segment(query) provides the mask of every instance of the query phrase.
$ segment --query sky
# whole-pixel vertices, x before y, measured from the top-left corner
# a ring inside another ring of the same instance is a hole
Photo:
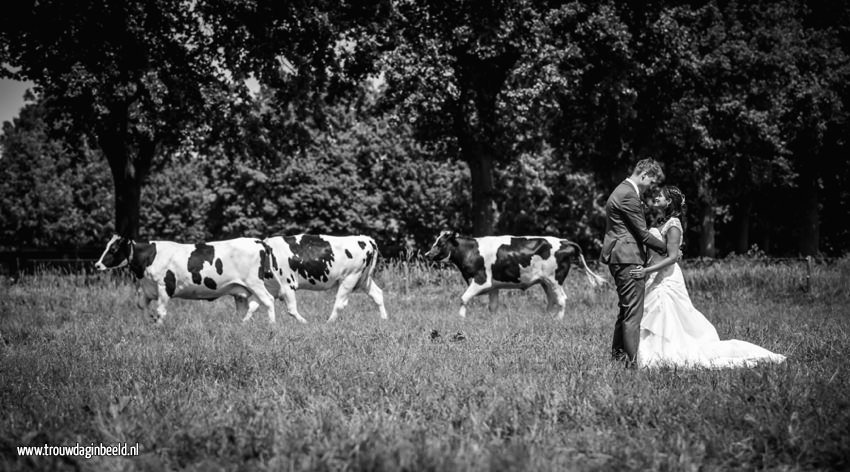
[[[26,89],[34,85],[29,82],[21,82],[5,79],[0,79],[0,124],[7,121],[12,121],[13,118],[17,117],[20,110],[24,103],[23,96]]]

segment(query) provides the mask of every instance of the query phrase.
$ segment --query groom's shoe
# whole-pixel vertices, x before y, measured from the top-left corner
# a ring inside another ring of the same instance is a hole
[[[616,351],[612,351],[611,362],[622,364],[625,369],[633,370],[638,368],[637,367],[636,361],[631,359],[625,351],[620,350]]]
[[[611,361],[614,362],[627,362],[629,361],[629,357],[627,353],[623,350],[612,350],[611,357]]]

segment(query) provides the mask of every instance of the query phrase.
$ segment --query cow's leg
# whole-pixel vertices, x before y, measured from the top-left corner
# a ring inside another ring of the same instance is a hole
[[[540,282],[547,296],[547,314],[553,314],[553,309],[556,304],[558,309],[555,315],[557,319],[561,319],[565,316],[566,296],[561,286],[555,281],[555,280],[545,279]]]
[[[136,304],[138,308],[142,309],[146,309],[151,301],[145,294],[143,289],[140,286],[137,290],[136,299]]]
[[[147,305],[146,301],[147,303],[146,297],[145,297],[141,288],[138,288],[136,292],[136,306],[141,309],[145,309]]]
[[[387,319],[388,317],[384,304],[382,291],[372,279],[369,284],[368,294],[379,308],[380,316],[383,319]]]
[[[541,283],[541,287],[542,287],[545,293],[547,300],[546,314],[549,315],[553,314],[553,309],[557,302],[556,303],[557,298],[552,287],[547,283]]]
[[[249,302],[249,309],[243,321],[249,320],[257,308],[261,305],[266,308],[270,323],[275,323],[276,319],[274,303],[274,298],[266,287],[265,283],[261,280],[248,280],[245,287],[250,293]]]
[[[255,292],[255,295],[261,304],[266,308],[268,317],[270,323],[274,324],[276,321],[276,316],[274,302],[274,298],[267,290],[263,289],[262,291]]]
[[[247,296],[240,294],[234,294],[233,297],[236,306],[237,316],[243,316],[243,322],[246,321],[244,317],[247,312],[248,308],[248,303]]]
[[[160,292],[157,284],[146,285],[146,280],[138,284],[136,295],[136,305],[141,309],[145,309],[149,307],[150,302],[158,298]]]
[[[562,286],[557,283],[556,281],[552,281],[552,290],[555,296],[555,301],[559,308],[557,316],[559,320],[563,319],[565,315],[565,311],[566,303],[567,298]]]
[[[358,274],[353,274],[340,282],[338,288],[334,305],[330,316],[327,321],[330,323],[337,319],[340,310],[341,310],[347,306],[349,296],[356,286],[359,279]]]
[[[489,292],[489,299],[488,308],[489,312],[494,313],[498,310],[499,296],[499,291],[496,289],[494,289]]]
[[[295,290],[286,285],[281,292],[282,296],[281,297],[285,302],[286,308],[289,315],[293,317],[299,322],[305,324],[307,323],[307,320],[300,315],[297,308],[297,303],[295,294]]]
[[[244,323],[250,320],[255,312],[259,307],[260,303],[257,297],[252,293],[247,299],[247,304],[248,308],[246,313],[242,321]]]
[[[170,298],[167,293],[166,288],[164,284],[158,286],[158,294],[156,310],[156,315],[152,317],[156,324],[160,325],[164,323],[164,319],[167,314],[167,305]]]
[[[470,283],[467,289],[464,293],[461,298],[461,306],[459,312],[458,311],[459,316],[464,317],[466,316],[466,310],[468,302],[474,297],[484,292],[490,288],[491,284],[488,283],[483,285],[480,285],[473,281],[474,282]]]

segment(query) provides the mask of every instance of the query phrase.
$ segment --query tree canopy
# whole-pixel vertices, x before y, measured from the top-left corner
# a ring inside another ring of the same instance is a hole
[[[390,252],[423,247],[446,225],[476,235],[500,233],[547,233],[574,239],[591,252],[599,247],[604,224],[604,199],[640,157],[660,159],[670,182],[688,195],[688,254],[708,256],[749,250],[755,245],[772,254],[844,253],[848,248],[846,213],[850,204],[847,117],[850,76],[850,9],[844,0],[811,4],[797,0],[738,2],[533,2],[529,1],[445,2],[404,1],[371,3],[174,0],[69,3],[51,0],[19,3],[0,22],[0,60],[3,76],[34,81],[35,95],[16,121],[4,125],[0,223],[3,246],[91,244],[113,228],[122,235],[192,239],[302,232],[365,233],[375,236]]]

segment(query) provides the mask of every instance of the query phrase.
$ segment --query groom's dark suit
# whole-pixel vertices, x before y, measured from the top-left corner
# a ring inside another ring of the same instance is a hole
[[[615,327],[612,348],[612,356],[619,359],[627,355],[629,361],[635,361],[640,337],[640,324],[643,314],[645,279],[633,279],[628,272],[640,265],[645,265],[647,260],[645,246],[649,246],[662,254],[666,254],[665,243],[648,233],[642,203],[635,188],[628,180],[621,182],[608,199],[606,205],[607,222],[600,261],[609,265],[609,269],[615,281],[619,298],[619,312]]]

